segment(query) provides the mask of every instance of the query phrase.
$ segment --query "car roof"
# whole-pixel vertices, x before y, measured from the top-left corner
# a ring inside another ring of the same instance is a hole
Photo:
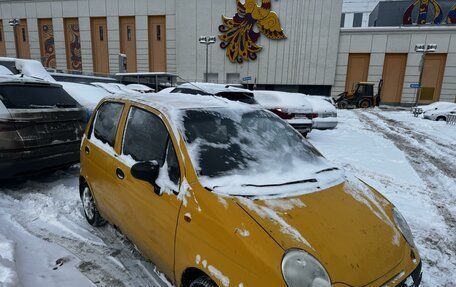
[[[195,90],[201,90],[208,93],[213,94],[217,94],[223,92],[239,92],[253,94],[252,91],[245,89],[235,87],[224,84],[206,83],[193,82],[191,83],[185,83],[178,86],[177,88],[185,88]]]
[[[150,95],[135,93],[118,93],[118,94],[106,97],[105,101],[127,101],[148,106],[153,108],[164,114],[168,117],[173,117],[174,113],[181,110],[199,109],[203,110],[208,109],[214,109],[221,108],[237,110],[258,110],[261,108],[250,105],[225,99],[221,97],[211,96],[202,97],[199,95],[192,95],[180,93],[161,93]]]

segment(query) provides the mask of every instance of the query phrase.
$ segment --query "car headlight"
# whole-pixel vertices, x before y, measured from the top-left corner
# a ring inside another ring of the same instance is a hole
[[[397,226],[400,230],[408,243],[413,247],[415,247],[415,243],[414,242],[412,233],[410,228],[407,223],[405,219],[397,209],[395,206],[393,210],[393,215],[395,222]]]
[[[311,255],[301,250],[290,250],[289,249],[282,260],[282,273],[288,287],[331,287],[331,282],[329,276],[323,266]]]

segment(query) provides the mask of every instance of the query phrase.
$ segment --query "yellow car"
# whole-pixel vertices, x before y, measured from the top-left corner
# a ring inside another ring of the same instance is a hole
[[[88,125],[81,147],[80,194],[86,218],[91,225],[98,226],[107,222],[119,228],[137,247],[175,286],[198,287],[248,287],[403,286],[418,286],[421,280],[421,260],[406,222],[394,206],[375,190],[332,165],[294,129],[275,115],[265,110],[220,98],[178,94],[163,94],[145,97],[129,95],[106,98],[99,104]]]

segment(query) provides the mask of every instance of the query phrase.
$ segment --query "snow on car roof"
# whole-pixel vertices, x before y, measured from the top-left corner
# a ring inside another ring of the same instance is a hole
[[[168,115],[172,115],[174,111],[180,110],[197,109],[224,108],[228,108],[236,110],[256,110],[260,108],[243,103],[231,101],[220,97],[213,96],[208,96],[192,95],[180,93],[159,93],[151,95],[147,95],[134,93],[119,93],[106,98],[115,100],[117,99],[128,100],[155,108],[161,112]]]
[[[212,94],[216,94],[222,92],[237,92],[252,93],[252,91],[245,89],[235,87],[223,84],[207,83],[194,82],[190,83],[185,83],[178,86],[178,87],[183,88],[196,89],[200,89],[204,91]]]
[[[258,90],[254,91],[255,99],[262,105],[268,108],[294,108],[299,105],[306,106],[312,108],[313,112],[317,113],[328,112],[336,112],[335,107],[320,96],[313,96],[300,93],[291,93],[287,92],[275,91]]]

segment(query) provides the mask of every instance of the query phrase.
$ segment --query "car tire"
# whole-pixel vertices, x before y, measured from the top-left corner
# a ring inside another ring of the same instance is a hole
[[[358,105],[359,108],[369,108],[373,105],[371,105],[371,101],[370,101],[366,99],[362,100],[361,100]]]
[[[340,102],[337,104],[337,105],[339,109],[347,109],[349,105],[348,101],[344,100]]]
[[[442,116],[438,117],[437,116],[436,121],[446,121],[446,118]]]
[[[218,285],[208,277],[206,276],[201,276],[199,277],[191,283],[190,283],[189,287],[218,287]]]
[[[86,184],[83,188],[81,195],[81,199],[83,207],[84,214],[89,224],[96,227],[98,226],[102,226],[106,224],[106,222],[100,214],[97,208],[91,191],[87,185]]]

